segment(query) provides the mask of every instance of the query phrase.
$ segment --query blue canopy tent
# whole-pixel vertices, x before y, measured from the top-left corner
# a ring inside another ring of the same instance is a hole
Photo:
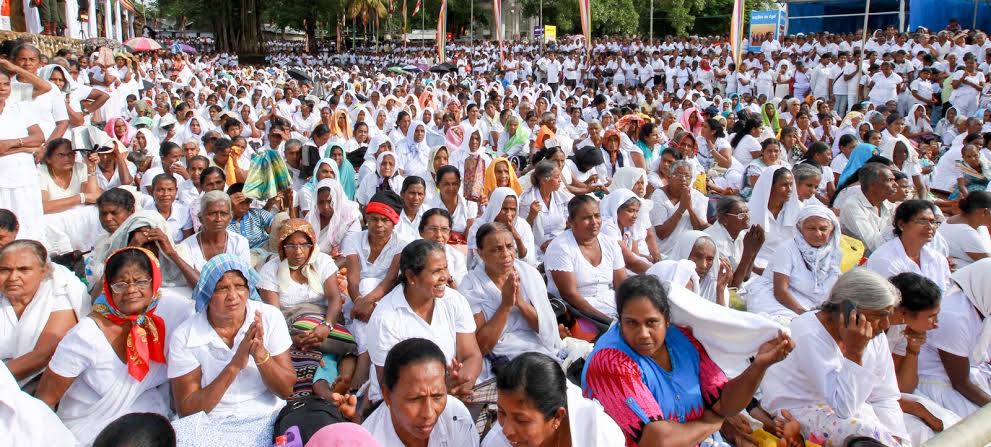
[[[911,12],[909,22],[909,30],[915,30],[921,25],[933,31],[941,30],[945,28],[950,19],[957,19],[963,28],[986,30],[991,29],[991,5],[988,1],[966,0],[910,0],[909,8]]]
[[[879,29],[891,25],[901,30],[913,31],[922,25],[935,32],[944,29],[950,19],[957,19],[963,28],[991,29],[991,3],[987,0],[871,0],[868,29]],[[787,15],[786,33],[791,34],[827,31],[832,32],[851,32],[862,29],[866,10],[866,1],[858,0],[778,0],[785,4]]]

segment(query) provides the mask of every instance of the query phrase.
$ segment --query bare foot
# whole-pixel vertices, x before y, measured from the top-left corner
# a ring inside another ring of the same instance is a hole
[[[345,394],[333,393],[332,396],[333,401],[337,406],[342,415],[349,419],[354,419],[356,413],[357,401],[357,397],[350,394]]]
[[[335,380],[331,386],[331,391],[336,394],[346,394],[349,389],[351,379],[350,375],[339,375]]]
[[[801,433],[801,424],[794,418],[790,412],[783,409],[781,415],[775,419],[775,423],[779,436],[778,447],[804,447],[805,441]]]

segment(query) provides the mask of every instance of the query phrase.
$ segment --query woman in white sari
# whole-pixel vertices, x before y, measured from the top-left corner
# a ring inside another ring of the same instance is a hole
[[[760,273],[775,256],[775,252],[779,245],[793,238],[797,233],[797,220],[801,207],[796,190],[794,178],[789,169],[783,166],[770,166],[762,172],[752,192],[749,203],[751,223],[763,227],[765,235],[765,241],[758,253],[754,268],[755,272]]]
[[[489,203],[485,210],[470,229],[467,237],[468,257],[468,268],[472,269],[479,264],[479,250],[477,244],[477,229],[486,223],[499,222],[507,225],[515,240],[518,259],[534,267],[537,265],[535,250],[531,249],[534,245],[534,238],[532,230],[526,220],[519,216],[519,197],[513,189],[508,187],[499,187],[494,190],[489,199]]]
[[[328,254],[335,258],[339,265],[343,264],[343,257],[341,253],[341,246],[347,236],[361,231],[360,213],[357,204],[347,199],[339,182],[335,179],[328,178],[319,181],[315,187],[315,195],[313,209],[306,215],[306,219],[314,229],[317,234],[317,246],[320,252]]]
[[[600,204],[600,213],[602,220],[600,232],[604,235],[613,239],[618,243],[628,270],[633,274],[645,272],[652,264],[651,260],[639,254],[643,251],[640,245],[649,231],[649,225],[639,225],[643,221],[640,217],[644,211],[640,211],[645,202],[633,192],[627,189],[615,189],[603,198]]]
[[[961,199],[958,205],[961,213],[947,218],[946,222],[939,227],[938,234],[945,239],[950,257],[954,259],[956,268],[961,268],[977,261],[991,256],[991,236],[988,231],[991,226],[991,192],[985,191],[973,191]]]
[[[47,252],[40,243],[28,240],[13,241],[0,250],[0,341],[0,358],[22,388],[42,372],[54,353],[59,342],[74,325],[89,312],[90,302],[85,287],[69,270],[48,261]]]
[[[555,314],[547,298],[546,286],[538,271],[518,258],[514,233],[507,224],[494,222],[481,225],[478,231],[478,249],[481,262],[468,273],[460,284],[459,290],[468,300],[473,312],[477,329],[475,335],[484,359],[481,379],[485,379],[493,363],[501,364],[525,352],[539,352],[557,359],[562,346]]]
[[[671,258],[677,260],[688,260],[693,262],[699,279],[699,287],[695,292],[700,296],[708,300],[724,306],[728,306],[729,301],[726,289],[728,282],[732,276],[732,270],[727,259],[721,256],[713,239],[703,231],[691,230],[679,235],[672,250]]]
[[[399,158],[395,152],[388,151],[377,154],[375,171],[361,179],[355,195],[355,201],[362,206],[366,205],[372,196],[380,191],[386,190],[398,193],[401,189],[404,177],[399,171]]]
[[[104,294],[97,299],[88,317],[81,320],[61,341],[39,385],[37,397],[52,407],[58,406],[58,415],[83,446],[90,444],[104,427],[122,415],[137,412],[151,412],[169,416],[171,412],[167,387],[166,346],[173,329],[188,318],[193,311],[188,299],[172,296],[162,296],[159,292],[163,279],[156,257],[145,248],[127,247],[109,256],[103,283]]]
[[[871,254],[865,266],[877,272],[886,278],[905,272],[917,273],[934,281],[945,293],[950,285],[950,270],[946,256],[935,249],[929,243],[933,241],[940,223],[936,214],[937,209],[932,202],[921,200],[907,200],[898,206],[893,217],[894,233],[896,237],[884,243]]]

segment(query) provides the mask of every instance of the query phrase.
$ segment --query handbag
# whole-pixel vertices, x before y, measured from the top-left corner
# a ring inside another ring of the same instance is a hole
[[[324,427],[336,423],[348,421],[334,404],[316,396],[310,395],[288,402],[276,416],[273,437],[287,435],[300,440],[304,446],[314,434]]]

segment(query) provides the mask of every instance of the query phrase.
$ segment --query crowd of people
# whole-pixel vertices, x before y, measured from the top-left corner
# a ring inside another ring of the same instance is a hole
[[[0,43],[0,426],[18,443],[62,445],[529,446],[917,446],[991,402],[991,84],[987,80],[991,43],[982,31],[899,32],[891,27],[869,35],[800,34],[766,41],[735,63],[727,38],[594,39],[588,52],[578,37],[547,47],[515,42],[500,52],[492,42],[448,46],[449,66],[422,48],[302,55],[275,43],[267,66],[243,66],[228,54],[61,52],[49,57],[24,41]]]

